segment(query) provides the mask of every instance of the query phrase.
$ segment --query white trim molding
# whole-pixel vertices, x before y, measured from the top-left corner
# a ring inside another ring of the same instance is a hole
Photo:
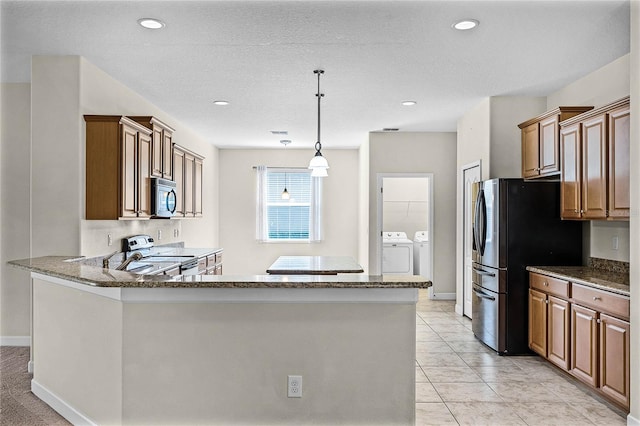
[[[30,336],[0,336],[0,346],[5,346],[26,347],[30,347],[30,343],[31,339]]]
[[[68,421],[74,425],[98,425],[88,417],[78,411],[48,389],[41,385],[34,379],[31,382],[31,390],[35,395],[52,408]]]
[[[433,293],[430,295],[430,299],[435,300],[456,300],[456,293]],[[432,287],[430,287],[431,291]]]
[[[627,417],[627,426],[640,426],[640,420],[635,418],[629,413]]]

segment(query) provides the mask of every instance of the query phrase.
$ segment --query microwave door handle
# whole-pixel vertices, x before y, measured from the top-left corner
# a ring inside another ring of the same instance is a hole
[[[171,189],[167,196],[167,210],[169,210],[171,214],[175,213],[177,206],[177,195],[175,191],[176,190]],[[169,201],[169,197],[173,197],[173,209],[170,209],[169,206],[170,205]]]

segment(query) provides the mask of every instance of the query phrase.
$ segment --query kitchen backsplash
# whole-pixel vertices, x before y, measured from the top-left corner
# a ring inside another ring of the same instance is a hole
[[[588,266],[596,269],[625,274],[629,274],[629,262],[618,261],[614,260],[598,258],[590,257]]]

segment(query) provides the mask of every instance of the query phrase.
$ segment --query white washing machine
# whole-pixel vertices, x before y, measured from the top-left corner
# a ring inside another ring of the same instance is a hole
[[[400,274],[413,275],[413,242],[408,239],[405,232],[383,232],[382,265],[382,274]]]
[[[414,236],[413,245],[414,273],[415,275],[419,275],[432,281],[432,274],[430,262],[431,250],[431,244],[429,240],[428,231],[417,231]]]

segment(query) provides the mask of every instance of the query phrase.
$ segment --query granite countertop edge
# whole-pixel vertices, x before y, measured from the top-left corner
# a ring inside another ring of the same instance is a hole
[[[432,286],[432,282],[420,276],[398,275],[372,275],[356,274],[334,275],[197,275],[190,276],[143,275],[82,264],[82,258],[69,256],[46,256],[42,257],[8,261],[10,265],[33,273],[37,273],[93,287],[112,288],[376,288],[385,289],[418,288],[428,288]]]
[[[629,297],[630,295],[629,275],[622,273],[606,271],[586,266],[528,266],[526,271],[547,275],[552,277],[569,281],[573,283],[579,284]]]

